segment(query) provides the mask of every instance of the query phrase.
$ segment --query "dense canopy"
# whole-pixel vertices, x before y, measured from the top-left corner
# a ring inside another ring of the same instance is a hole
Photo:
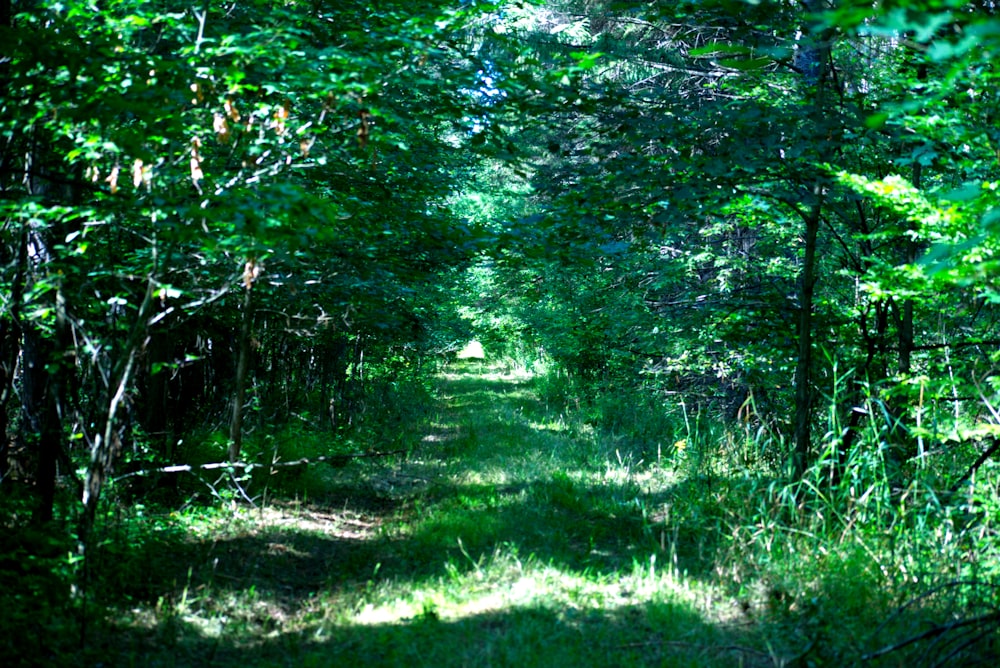
[[[129,549],[124,514],[267,505],[311,495],[332,503],[369,476],[430,476],[427,460],[460,461],[435,401],[451,399],[452,373],[517,372],[559,424],[593,447],[589,455],[553,454],[627,472],[634,493],[610,514],[623,525],[633,565],[670,549],[677,570],[679,532],[698,524],[711,544],[698,543],[697,577],[738,598],[753,588],[778,592],[753,623],[782,639],[774,665],[845,665],[916,656],[930,665],[963,665],[996,659],[1000,435],[1000,6],[992,0],[387,1],[261,0],[230,2],[0,0],[0,508],[9,537],[0,546],[0,623],[12,629],[36,629],[35,615],[52,616],[55,631],[93,648],[87,619],[110,620],[135,595],[109,585],[97,555]],[[856,603],[897,634],[865,649],[854,638],[830,642],[816,589],[826,577],[784,565],[813,549],[838,558],[824,573],[863,572],[872,599],[833,598],[833,607]],[[608,479],[583,493],[584,474],[560,462],[537,506],[621,493]],[[483,538],[477,554],[443,527],[465,573],[519,538]],[[14,637],[0,644],[0,656],[71,662],[67,644],[49,654]],[[509,472],[490,484],[493,496],[535,489]],[[662,655],[641,654],[606,665],[662,665]],[[925,637],[898,620],[926,609]],[[767,664],[753,649],[739,660]]]

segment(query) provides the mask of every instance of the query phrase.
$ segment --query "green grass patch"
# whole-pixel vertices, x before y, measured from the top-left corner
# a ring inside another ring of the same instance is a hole
[[[48,626],[37,625],[26,598],[6,598],[5,620],[22,633],[4,646],[44,665],[453,666],[600,666],[947,665],[991,658],[995,637],[997,489],[984,477],[961,504],[945,504],[926,485],[895,490],[865,456],[852,460],[840,485],[831,489],[819,471],[797,488],[784,485],[765,466],[754,473],[720,427],[692,419],[670,454],[652,458],[578,412],[539,398],[538,380],[522,374],[475,373],[452,366],[412,414],[406,455],[305,467],[299,476],[271,482],[271,493],[256,508],[208,497],[181,510],[149,504],[119,505],[100,520],[84,572],[70,541],[30,562],[25,548],[4,544],[17,563],[39,563],[37,589]],[[302,428],[280,456],[291,457],[324,451],[326,436]],[[64,641],[45,653],[28,632],[41,628],[58,631]]]

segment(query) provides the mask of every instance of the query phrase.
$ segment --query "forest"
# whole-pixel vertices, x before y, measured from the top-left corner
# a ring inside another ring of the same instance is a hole
[[[990,0],[33,0],[0,0],[0,666],[748,666],[1000,666],[1000,3]]]

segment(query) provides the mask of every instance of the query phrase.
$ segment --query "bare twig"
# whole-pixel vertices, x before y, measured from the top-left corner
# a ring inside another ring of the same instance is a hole
[[[936,626],[923,632],[905,639],[899,642],[862,656],[862,661],[869,661],[897,651],[915,643],[940,636],[951,631],[971,626],[977,626],[1000,622],[1000,611],[956,621]]]
[[[127,478],[147,475],[155,473],[177,473],[224,469],[282,468],[301,466],[318,463],[330,463],[340,467],[355,459],[378,458],[402,454],[407,454],[405,449],[392,450],[392,451],[319,456],[315,457],[305,457],[294,461],[263,464],[248,462],[217,462],[199,465],[173,465],[131,472],[114,478],[116,482]]]
[[[1000,439],[995,439],[992,445],[982,453],[963,475],[949,490],[952,494],[956,493],[975,473],[981,466],[1000,450]]]
[[[899,616],[909,608],[945,590],[963,587],[984,587],[996,589],[1000,589],[1000,584],[996,584],[974,580],[955,580],[938,585],[909,600],[898,608],[875,629],[876,634],[882,630],[886,625]]]

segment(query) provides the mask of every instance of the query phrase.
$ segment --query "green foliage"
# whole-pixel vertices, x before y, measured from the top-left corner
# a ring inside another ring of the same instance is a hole
[[[640,405],[649,416],[661,415],[656,397],[681,396],[706,423],[741,420],[743,433],[721,447],[696,448],[712,459],[739,450],[745,460],[783,472],[794,425],[822,425],[811,401],[796,395],[793,376],[819,393],[830,370],[816,352],[834,349],[848,380],[835,399],[841,416],[868,399],[883,419],[893,475],[912,476],[912,458],[959,423],[991,422],[992,397],[964,379],[981,377],[993,365],[971,351],[995,338],[992,225],[997,158],[991,127],[995,104],[989,58],[996,21],[989,11],[905,3],[875,10],[846,3],[815,15],[778,3],[694,3],[660,9],[600,3],[525,6],[505,17],[492,44],[499,98],[494,113],[519,140],[519,154],[529,166],[531,209],[510,214],[505,236],[518,244],[497,253],[490,281],[509,297],[495,330],[517,322],[558,368],[584,383],[565,391],[595,419],[622,432],[613,404]],[[846,464],[823,437],[804,443],[809,461],[835,468]],[[662,429],[638,430],[648,451],[658,440],[679,440],[676,415]],[[815,266],[805,270],[804,224],[818,231]],[[761,33],[731,20],[750,11]],[[828,55],[812,53],[809,39],[830,43]],[[592,67],[573,70],[584,46]],[[813,79],[828,60],[831,67],[819,89]],[[803,348],[803,310],[813,344]],[[913,44],[894,39],[900,32],[913,36]],[[804,280],[815,283],[805,304]],[[540,63],[559,75],[536,74]],[[953,401],[954,415],[939,409]]]
[[[162,459],[176,464],[175,444],[189,431],[214,431],[224,415],[248,413],[245,430],[288,419],[293,409],[324,413],[333,394],[343,393],[347,366],[359,374],[364,352],[411,364],[422,354],[437,305],[448,298],[442,277],[467,265],[481,244],[483,220],[468,221],[456,195],[477,159],[467,120],[482,113],[479,66],[461,41],[462,30],[481,12],[479,7],[450,8],[438,3],[357,5],[255,3],[231,9],[128,2],[103,7],[73,2],[17,4],[10,25],[0,26],[8,49],[4,64],[1,132],[6,139],[0,219],[5,234],[0,256],[5,359],[18,355],[19,331],[38,332],[60,371],[45,380],[65,424],[74,428],[74,455],[88,465],[88,490],[114,458],[115,443],[145,432]],[[233,387],[252,385],[245,408],[233,411]],[[49,365],[52,359],[28,360],[28,367]],[[376,399],[380,411],[392,392]],[[292,407],[291,394],[308,400]]]
[[[168,3],[15,3],[0,71],[0,346],[3,484],[55,482],[55,470],[87,468],[87,492],[133,467],[216,462],[245,434],[242,455],[254,468],[185,480],[162,493],[122,477],[86,540],[100,612],[132,633],[145,622],[155,640],[100,660],[140,663],[166,645],[179,665],[217,659],[310,665],[344,653],[370,663],[721,664],[708,647],[733,647],[741,662],[844,666],[875,659],[940,665],[993,658],[996,631],[998,360],[996,193],[1000,176],[996,59],[1000,30],[992,3],[898,1],[883,3],[691,2],[405,3],[256,3],[195,8]],[[27,528],[24,509],[11,507],[9,541],[1,546],[7,653],[37,625],[26,610],[36,600],[53,633],[69,637],[80,563],[61,532]],[[211,499],[216,508],[277,494],[324,503],[310,530],[260,529],[150,511],[139,502]],[[516,387],[441,361],[473,337],[484,344],[495,371],[520,371]],[[406,457],[285,469],[271,476],[274,461],[399,451]],[[433,408],[427,373],[445,367],[441,393],[457,402]],[[685,641],[662,641],[665,626],[683,628]],[[699,600],[725,600],[737,606],[726,614]],[[745,635],[719,619],[751,624]]]
[[[66,650],[76,626],[79,600],[73,592],[79,565],[71,538],[54,529],[6,524],[0,542],[0,622],[7,631],[0,643],[0,658],[6,665],[40,665],[53,660]],[[15,512],[7,498],[4,509],[5,514]]]
[[[689,414],[675,469],[610,453],[604,433],[580,422],[588,413],[535,399],[532,381],[453,372],[440,378],[443,400],[415,431],[429,435],[409,459],[329,470],[323,482],[324,497],[299,498],[256,509],[195,504],[182,512],[137,505],[101,516],[89,562],[90,643],[73,657],[150,664],[196,665],[208,655],[216,662],[310,666],[349,656],[380,664],[403,660],[418,663],[492,660],[501,655],[520,665],[578,663],[600,651],[613,665],[729,665],[732,653],[844,664],[859,663],[865,655],[886,650],[888,660],[945,659],[968,627],[983,641],[963,647],[962,659],[991,660],[990,625],[949,628],[957,613],[986,613],[995,591],[995,511],[998,497],[991,467],[965,492],[949,500],[934,492],[932,471],[903,491],[892,489],[876,444],[888,435],[877,411],[869,412],[845,475],[835,485],[821,462],[802,483],[814,491],[806,498],[793,486],[726,463],[718,428]],[[561,638],[560,655],[537,654],[541,638]],[[685,467],[683,458],[697,447],[710,465]],[[830,433],[838,428],[837,410],[829,410]],[[307,432],[291,446],[312,447]]]

